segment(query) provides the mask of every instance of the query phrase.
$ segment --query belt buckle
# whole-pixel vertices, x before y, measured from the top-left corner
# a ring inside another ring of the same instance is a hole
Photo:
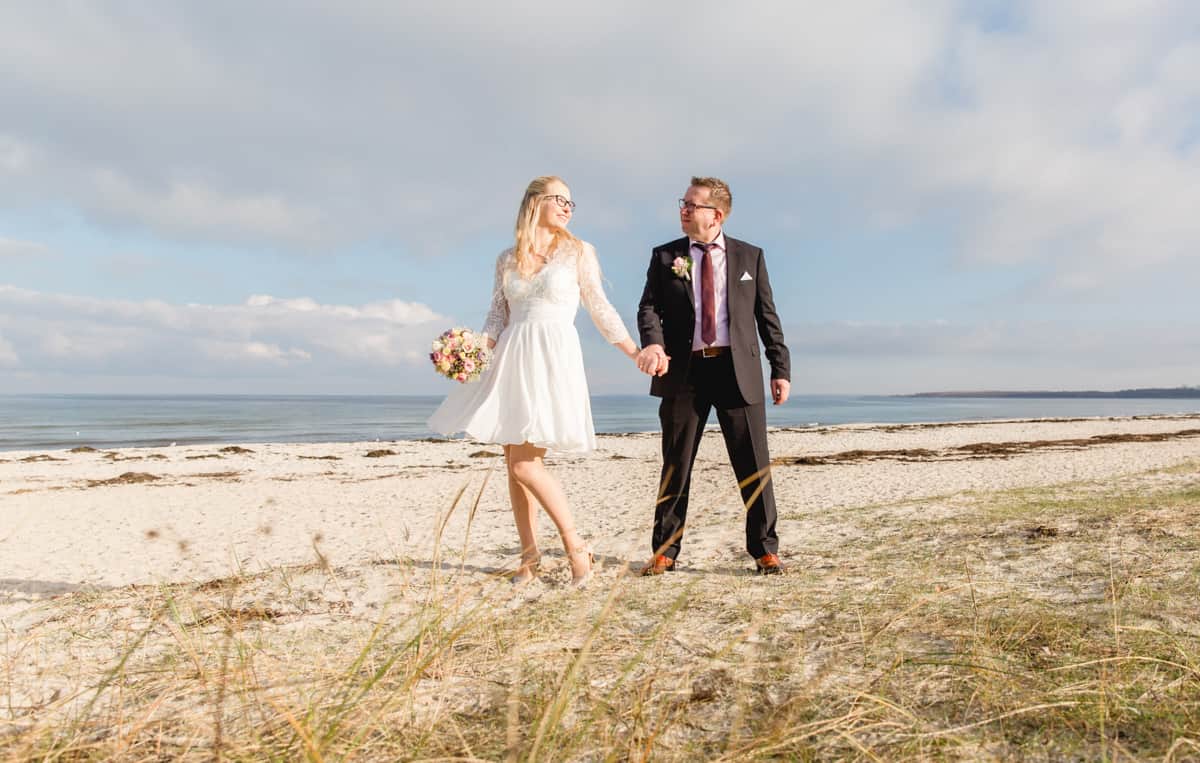
[[[716,357],[720,355],[720,348],[716,347],[705,347],[701,349],[702,357],[707,358]]]

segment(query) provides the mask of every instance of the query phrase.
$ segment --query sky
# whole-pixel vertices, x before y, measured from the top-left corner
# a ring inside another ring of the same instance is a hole
[[[1112,389],[1200,384],[1200,212],[1200,6],[1191,0],[739,2],[614,0],[602,3],[490,2],[230,2],[32,0],[0,4],[0,393],[439,394],[448,388],[427,361],[430,340],[449,326],[483,327],[497,252],[510,245],[516,209],[528,180],[544,173],[564,177],[578,205],[571,230],[596,246],[610,299],[632,332],[651,247],[680,236],[677,202],[692,175],[721,176],[734,191],[726,234],[762,246],[791,355],[793,394],[885,394],[964,389]],[[645,393],[649,383],[580,313],[577,321],[593,394]]]

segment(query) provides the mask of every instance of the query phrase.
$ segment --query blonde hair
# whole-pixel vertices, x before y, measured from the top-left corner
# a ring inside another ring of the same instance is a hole
[[[527,279],[538,268],[533,253],[534,235],[540,220],[541,202],[551,184],[558,183],[566,187],[566,182],[556,176],[539,176],[531,181],[527,187],[518,211],[515,227],[515,241],[513,253],[518,273]],[[554,237],[547,255],[565,243],[581,246],[579,240],[563,227],[555,230]]]
[[[722,210],[727,217],[731,212],[732,204],[732,196],[728,185],[719,178],[711,177],[700,177],[692,176],[690,185],[698,187],[708,188],[710,192],[709,199],[713,205]]]

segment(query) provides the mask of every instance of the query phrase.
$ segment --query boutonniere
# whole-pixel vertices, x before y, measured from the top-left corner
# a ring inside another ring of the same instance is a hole
[[[693,258],[689,255],[676,257],[673,262],[671,268],[675,275],[685,280],[691,280],[691,272],[693,265]]]

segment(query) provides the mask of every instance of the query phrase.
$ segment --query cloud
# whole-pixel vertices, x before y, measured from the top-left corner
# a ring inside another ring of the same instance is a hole
[[[907,393],[925,391],[1000,389],[1112,389],[1190,385],[1200,385],[1200,360],[1195,351],[1197,323],[1144,323],[1111,320],[1101,321],[1054,322],[1012,319],[969,323],[945,321],[902,323],[833,322],[788,325],[786,329],[793,366],[793,386],[800,392],[838,393]]]
[[[7,258],[41,257],[50,254],[51,250],[43,244],[0,237],[0,259]]]
[[[20,360],[11,344],[4,338],[3,334],[0,334],[0,367],[14,367],[20,365]]]
[[[97,208],[114,217],[140,220],[154,228],[173,233],[207,236],[214,229],[234,235],[288,243],[320,243],[320,213],[290,203],[277,194],[265,193],[242,195],[220,192],[200,182],[173,181],[167,188],[138,187],[114,170],[108,168],[94,171],[92,180]]]
[[[593,204],[596,223],[628,227],[630,208],[654,208],[693,169],[731,175],[787,203],[802,189],[824,200],[801,214],[801,224],[818,224],[832,205],[843,219],[884,231],[935,224],[950,232],[961,260],[994,268],[1037,261],[1057,289],[1092,289],[1140,268],[1163,268],[1200,251],[1197,172],[1200,168],[1200,45],[1194,35],[1200,9],[1186,0],[1161,0],[1150,5],[1080,1],[1007,5],[946,0],[844,3],[813,13],[800,4],[694,2],[647,5],[629,1],[586,6],[341,3],[337,8],[267,2],[241,9],[233,30],[223,6],[165,2],[147,10],[90,5],[65,18],[50,6],[11,6],[0,12],[9,42],[0,54],[7,133],[0,137],[0,172],[21,180],[9,203],[31,195],[74,205],[103,225],[141,227],[186,240],[268,242],[284,248],[335,248],[363,240],[386,240],[408,250],[443,250],[510,224],[511,206],[528,176],[559,168]],[[696,55],[697,40],[720,40],[720,55]]]
[[[22,172],[29,165],[29,148],[9,135],[0,134],[0,170],[14,176]]]
[[[253,295],[240,305],[174,304],[158,300],[112,300],[33,291],[0,285],[0,366],[0,389],[26,378],[29,391],[46,389],[47,379],[63,391],[116,391],[155,393],[171,391],[437,393],[445,388],[428,367],[429,340],[448,325],[447,319],[421,303],[391,301],[350,305],[326,304],[311,299]],[[897,393],[959,389],[1103,389],[1200,384],[1200,361],[1195,351],[1196,322],[1148,323],[1115,320],[1058,322],[1010,319],[977,321],[867,322],[811,322],[786,325],[796,394]],[[616,361],[619,355],[598,338],[583,344],[595,393],[642,393],[646,379]]]
[[[292,361],[312,361],[312,354],[304,350],[294,348],[285,350],[274,344],[268,344],[261,342],[227,342],[208,340],[203,340],[198,343],[208,358],[220,361],[268,361],[278,364],[285,365]]]
[[[103,299],[39,292],[0,284],[0,363],[15,365],[19,354],[23,371],[43,374],[190,379],[217,378],[244,380],[288,374],[318,389],[331,377],[360,375],[365,379],[403,377],[406,369],[426,368],[429,339],[446,319],[422,304],[394,301],[356,305],[328,305],[308,299],[282,299],[260,294],[239,305],[170,304],[159,300],[133,301]],[[391,380],[393,391],[401,392],[399,380]]]
[[[267,295],[251,295],[245,303],[249,307],[280,314],[297,313],[327,315],[345,319],[374,319],[403,325],[428,322],[439,318],[438,314],[423,304],[398,300],[391,300],[368,303],[359,307],[320,305],[310,298],[280,299]]]

